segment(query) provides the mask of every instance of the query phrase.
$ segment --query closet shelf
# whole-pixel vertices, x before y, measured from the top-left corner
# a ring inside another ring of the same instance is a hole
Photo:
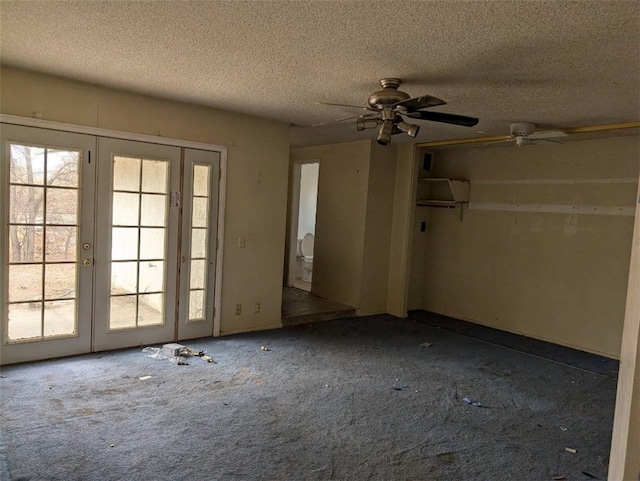
[[[460,218],[462,215],[463,206],[468,205],[469,197],[469,181],[456,179],[442,178],[419,178],[417,198],[416,202],[417,206],[430,207],[451,208],[455,209],[460,208]]]

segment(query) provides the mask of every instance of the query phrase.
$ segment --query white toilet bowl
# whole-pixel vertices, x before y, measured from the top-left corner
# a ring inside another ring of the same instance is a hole
[[[303,280],[310,282],[312,278],[313,262],[314,238],[313,234],[307,233],[302,240],[301,245],[303,276]]]

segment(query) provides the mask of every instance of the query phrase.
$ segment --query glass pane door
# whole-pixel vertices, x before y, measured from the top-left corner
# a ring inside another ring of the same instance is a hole
[[[220,153],[189,149],[185,149],[182,224],[182,232],[180,276],[180,304],[179,339],[188,339],[213,335],[215,274],[216,254],[218,184]]]
[[[2,134],[3,153],[2,172],[3,215],[5,230],[2,236],[2,250],[5,254],[7,275],[3,277],[2,362],[14,362],[87,352],[90,348],[91,293],[93,270],[93,203],[95,172],[90,155],[95,149],[95,137],[63,133],[39,129],[3,125]]]
[[[100,164],[98,175],[99,194],[98,201],[98,254],[96,260],[96,316],[95,349],[100,350],[173,340],[175,336],[175,308],[177,251],[178,197],[180,148],[127,141],[100,138],[99,142]]]

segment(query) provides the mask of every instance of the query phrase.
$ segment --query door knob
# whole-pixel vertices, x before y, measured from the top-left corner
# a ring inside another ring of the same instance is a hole
[[[85,258],[82,262],[82,263],[84,266],[88,266],[91,265],[91,260],[87,258]]]

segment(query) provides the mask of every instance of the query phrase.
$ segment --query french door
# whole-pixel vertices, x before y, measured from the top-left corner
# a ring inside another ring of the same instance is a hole
[[[2,364],[213,335],[219,168],[220,153],[216,152],[23,127],[2,125],[3,159],[1,176],[3,229],[0,244],[4,257],[5,274],[1,276],[0,298],[2,307]]]
[[[16,362],[89,352],[91,345],[92,299],[93,285],[95,162],[96,138],[92,136],[58,132],[40,129],[3,125],[0,137],[2,141],[2,168],[0,173],[2,198],[0,209],[4,221],[0,243],[3,256],[3,274],[0,278],[0,297],[3,310],[0,331],[2,335],[1,362]]]
[[[179,340],[189,339],[211,335],[213,331],[214,305],[214,284],[215,280],[218,201],[219,168],[220,154],[215,152],[191,149],[184,149],[184,167],[183,198],[180,275],[180,301],[178,335]]]
[[[100,138],[98,145],[99,155],[96,230],[96,262],[94,351],[166,341],[174,339],[176,303],[176,268],[179,206],[177,200],[180,178],[180,148],[123,140]]]

